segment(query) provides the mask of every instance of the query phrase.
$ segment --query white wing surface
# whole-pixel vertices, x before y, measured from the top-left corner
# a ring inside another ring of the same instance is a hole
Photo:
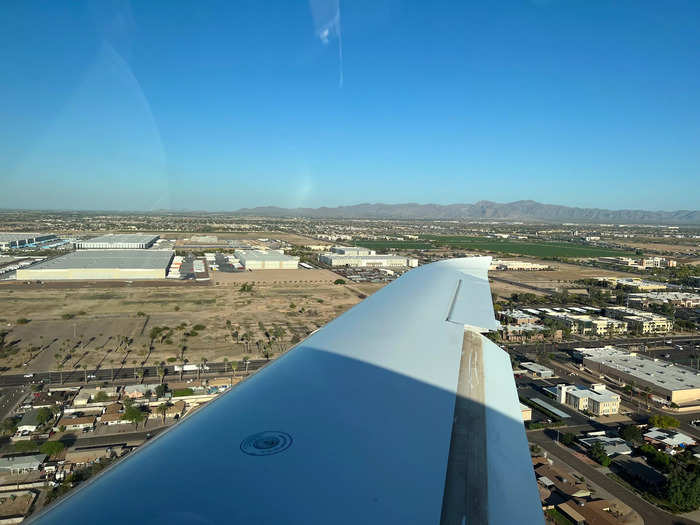
[[[414,269],[357,305],[240,385],[190,416],[37,517],[39,524],[123,523],[262,524],[299,523],[367,524],[412,523],[544,523],[508,355],[479,333],[496,327],[487,275],[490,258],[466,258],[439,262]]]

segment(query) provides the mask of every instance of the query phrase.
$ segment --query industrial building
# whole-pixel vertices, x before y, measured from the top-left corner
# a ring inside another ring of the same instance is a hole
[[[552,370],[537,363],[531,362],[523,362],[520,366],[525,369],[529,371],[534,376],[540,378],[551,378],[554,374],[553,370]]]
[[[552,269],[549,265],[535,263],[524,261],[492,260],[489,270],[516,271],[539,271]]]
[[[350,247],[342,246],[333,246],[331,249],[331,253],[342,255],[361,256],[376,255],[376,252],[367,248],[354,246]]]
[[[0,232],[0,251],[15,249],[33,245],[40,243],[57,239],[56,235],[52,234],[32,233],[10,233]]]
[[[672,403],[681,404],[697,403],[700,399],[700,373],[696,370],[669,362],[643,357],[634,352],[627,352],[610,346],[599,348],[577,348],[574,353],[581,358],[585,367],[594,373],[606,376],[623,384],[633,384],[637,387],[648,387],[650,392]]]
[[[173,251],[149,250],[118,250],[80,250],[58,257],[44,261],[27,268],[17,270],[17,280],[126,280],[165,279],[173,255]]]
[[[149,248],[159,239],[159,235],[143,234],[107,234],[84,241],[79,241],[75,243],[76,249],[145,249]]]
[[[240,263],[247,270],[282,269],[298,269],[299,261],[299,257],[285,255],[281,250],[271,250],[267,251],[259,250],[235,250],[234,254]]]
[[[642,311],[622,306],[605,307],[605,313],[608,317],[621,320],[627,323],[629,331],[636,332],[643,334],[654,333],[665,333],[673,330],[673,322],[669,319],[661,315],[655,313]]]
[[[348,266],[355,267],[373,267],[377,268],[384,267],[416,267],[418,263],[417,259],[414,259],[396,255],[348,255],[333,253],[324,253],[319,256],[319,261],[332,267]]]
[[[601,283],[606,283],[607,286],[633,290],[638,292],[657,291],[662,291],[667,289],[669,287],[664,283],[644,280],[640,278],[628,278],[606,277],[596,279]]]
[[[606,386],[602,384],[593,384],[590,389],[574,385],[557,384],[557,400],[561,403],[569,406],[581,411],[588,411],[597,416],[618,414],[619,410],[621,397],[613,392],[607,391]]]

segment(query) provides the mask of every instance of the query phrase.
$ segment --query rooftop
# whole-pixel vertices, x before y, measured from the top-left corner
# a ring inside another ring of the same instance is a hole
[[[524,368],[531,371],[540,372],[538,373],[547,372],[553,372],[552,370],[544,366],[534,362],[522,362],[521,365]]]
[[[251,250],[235,250],[235,256],[240,259],[247,260],[281,261],[289,261],[297,258],[275,251]]]
[[[109,243],[113,244],[134,243],[146,244],[158,239],[159,235],[145,234],[108,234],[88,239],[82,242],[82,244],[89,243]]]
[[[131,269],[156,269],[165,268],[169,263],[173,255],[173,251],[161,251],[140,249],[126,250],[78,250],[37,264],[31,267],[31,270],[48,270],[81,269],[85,268],[92,269],[112,268]]]
[[[596,363],[600,363],[606,366],[634,376],[666,390],[682,390],[700,388],[700,373],[690,368],[663,361],[654,360],[640,356],[633,352],[622,351],[611,346],[599,348],[577,348],[584,358]]]

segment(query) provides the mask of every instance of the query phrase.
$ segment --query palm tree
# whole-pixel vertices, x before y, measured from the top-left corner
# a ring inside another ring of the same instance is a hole
[[[180,381],[182,381],[184,372],[184,368],[186,364],[188,361],[187,359],[181,358],[180,361]]]
[[[162,416],[163,425],[165,423],[165,419],[168,408],[168,404],[169,403],[165,402],[161,404],[160,404],[157,409],[158,411]]]
[[[157,366],[157,372],[160,378],[160,382],[162,385],[165,376],[166,374],[166,370],[162,362]]]
[[[142,368],[138,368],[140,369],[137,369],[136,373],[139,379],[140,383],[144,382],[143,381],[144,375],[144,369]]]
[[[224,372],[225,374],[228,366],[228,363],[229,361],[227,357],[224,357],[223,361],[224,363]]]
[[[59,377],[60,384],[63,384],[63,377],[62,375],[64,366],[63,363],[60,363],[59,365],[58,363]]]
[[[87,379],[87,365],[85,364],[83,364],[82,367],[84,371],[84,376],[85,382],[87,385],[88,380]]]

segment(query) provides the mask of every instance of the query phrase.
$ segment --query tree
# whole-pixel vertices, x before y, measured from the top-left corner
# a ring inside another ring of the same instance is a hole
[[[166,370],[162,363],[160,363],[157,367],[157,372],[160,379],[161,384],[163,383],[165,375],[166,375]]]
[[[642,432],[637,426],[633,425],[625,425],[620,429],[619,434],[621,438],[627,441],[635,443],[640,442],[643,440]]]
[[[223,358],[224,368],[224,373],[226,373],[229,361],[230,360],[226,357]]]
[[[160,414],[162,415],[162,419],[163,423],[165,423],[165,419],[168,408],[168,403],[163,403],[159,405],[157,409]]]
[[[571,446],[575,441],[575,435],[572,433],[565,433],[561,435],[560,442],[565,445],[567,446]]]
[[[141,368],[140,368],[136,370],[136,375],[139,379],[140,384],[141,383],[143,382],[144,374],[144,370]]]
[[[40,452],[50,456],[54,456],[58,454],[64,450],[65,446],[63,442],[59,441],[47,441],[39,448]]]
[[[684,468],[680,465],[676,465],[671,471],[668,477],[665,489],[666,497],[668,501],[677,511],[686,512],[696,510],[700,505],[700,477],[696,471]]]
[[[36,416],[38,422],[41,426],[48,421],[53,418],[53,414],[49,408],[43,407],[37,410]]]
[[[604,446],[600,442],[596,442],[591,448],[589,452],[590,457],[603,466],[607,467],[611,462],[610,458],[605,451]]]
[[[87,376],[87,366],[88,365],[84,364],[82,366],[84,373],[84,378],[86,385],[88,381]]]
[[[166,384],[160,383],[162,384],[157,385],[155,389],[155,393],[158,398],[162,398],[164,396],[168,389]]]
[[[103,391],[99,391],[95,396],[94,401],[99,402],[105,402],[109,400],[109,396]]]
[[[675,418],[671,416],[662,414],[652,414],[649,418],[649,425],[660,428],[677,428],[681,423]]]
[[[11,417],[7,417],[2,421],[1,428],[3,434],[14,434],[17,430],[17,418]]]
[[[132,405],[125,409],[124,413],[121,417],[121,419],[134,423],[136,428],[138,427],[138,423],[144,420],[144,413],[137,407]]]

